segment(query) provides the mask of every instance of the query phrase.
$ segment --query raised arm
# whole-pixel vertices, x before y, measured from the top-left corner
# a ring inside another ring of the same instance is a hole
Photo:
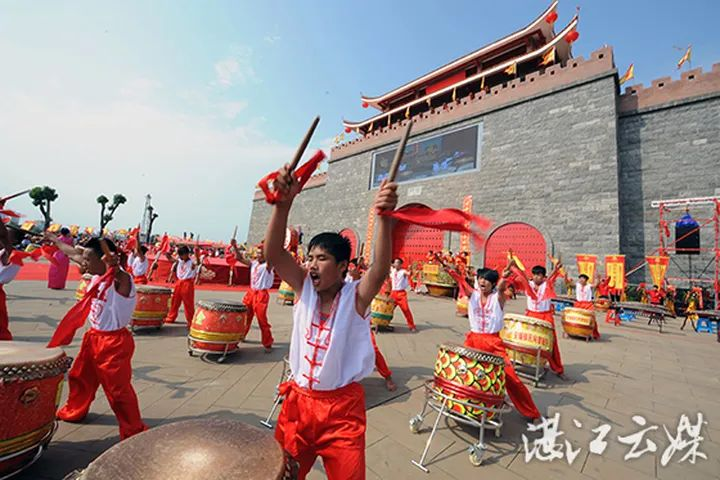
[[[145,255],[142,250],[142,245],[140,241],[140,237],[139,230],[136,234],[136,243],[135,250],[136,256],[140,258],[141,261],[145,261]]]
[[[452,268],[448,267],[446,263],[443,260],[442,265],[445,270],[457,283],[459,287],[465,295],[465,296],[470,297],[474,290],[467,282],[465,278]]]
[[[295,262],[292,256],[284,247],[284,243],[289,214],[294,198],[300,192],[300,186],[293,172],[289,170],[287,163],[278,173],[278,177],[274,180],[274,188],[280,192],[280,197],[273,207],[270,220],[265,235],[264,254],[269,266],[275,270],[282,279],[287,282],[299,296],[302,290],[305,274],[305,270]]]
[[[380,215],[377,220],[378,229],[372,264],[361,280],[357,290],[356,309],[358,313],[364,314],[370,304],[381,288],[389,273],[392,253],[392,218]],[[376,196],[373,207],[376,212],[394,210],[398,202],[397,189],[397,183],[383,181]]]
[[[57,236],[50,232],[45,232],[43,239],[53,244],[63,253],[71,260],[76,263],[82,265],[84,261],[83,254],[82,255],[83,249],[69,245],[61,241]]]

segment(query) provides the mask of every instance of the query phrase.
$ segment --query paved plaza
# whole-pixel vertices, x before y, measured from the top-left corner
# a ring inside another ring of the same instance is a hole
[[[442,420],[427,461],[430,474],[424,474],[409,462],[420,457],[435,416],[429,416],[420,434],[410,433],[407,421],[421,409],[424,399],[423,382],[431,377],[438,343],[461,342],[468,327],[467,319],[456,317],[454,304],[450,300],[410,295],[410,304],[420,331],[416,334],[409,333],[398,310],[394,322],[396,332],[378,334],[377,341],[393,371],[398,390],[392,393],[385,391],[383,379],[376,373],[363,381],[367,396],[367,478],[393,480],[423,478],[452,479],[491,478],[495,480],[553,478],[635,479],[656,478],[708,479],[720,477],[720,379],[718,373],[720,346],[713,335],[680,329],[681,319],[670,320],[663,334],[639,320],[618,326],[601,323],[602,340],[595,342],[558,338],[568,378],[565,382],[549,372],[545,386],[530,389],[540,410],[549,417],[559,412],[563,458],[550,462],[526,457],[522,434],[527,435],[531,452],[538,433],[528,432],[526,422],[514,411],[506,415],[501,437],[486,436],[488,447],[481,467],[473,467],[468,460],[467,446],[476,436],[476,430]],[[174,325],[153,333],[136,335],[133,382],[138,393],[143,418],[151,427],[179,420],[218,415],[257,425],[268,414],[289,343],[292,308],[272,303],[268,312],[276,342],[274,352],[266,354],[259,342],[259,331],[255,324],[240,352],[221,365],[188,356],[184,324]],[[84,424],[61,423],[48,450],[36,464],[16,478],[27,480],[62,479],[67,473],[84,467],[98,455],[119,441],[117,423],[101,390]],[[47,342],[61,317],[74,302],[74,282],[64,291],[49,291],[43,282],[24,281],[7,285],[10,326],[17,341]],[[684,413],[694,426],[699,412],[705,421],[698,450],[708,458],[678,463],[694,446],[682,445],[665,467],[660,463]],[[627,461],[623,460],[633,447],[617,440],[653,427],[638,444],[638,453],[654,445],[656,450]],[[240,300],[243,293],[196,291],[196,299]],[[603,454],[590,453],[590,444],[599,448],[603,441],[592,441],[609,427]],[[523,312],[524,297],[508,303],[508,312]],[[325,478],[319,461],[309,478]],[[74,356],[81,341],[78,333],[67,354]],[[569,466],[565,441],[577,455]],[[633,422],[633,416],[642,416],[647,423],[643,426]]]

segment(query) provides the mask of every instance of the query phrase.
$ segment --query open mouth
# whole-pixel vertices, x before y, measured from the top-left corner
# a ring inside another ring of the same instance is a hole
[[[314,287],[316,287],[319,285],[320,281],[320,277],[318,273],[314,271],[310,271],[309,274],[311,281]]]

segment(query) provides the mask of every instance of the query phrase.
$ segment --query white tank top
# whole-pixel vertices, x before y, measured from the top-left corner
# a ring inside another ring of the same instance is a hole
[[[586,284],[585,287],[578,282],[576,284],[576,301],[592,301],[593,297],[592,287]]]
[[[274,271],[268,268],[267,262],[261,264],[261,263],[254,259],[251,264],[250,272],[251,276],[251,288],[254,290],[266,290],[272,288],[274,280]]]
[[[131,291],[129,297],[125,297],[116,292],[113,281],[109,286],[101,284],[99,291],[98,297],[93,299],[91,303],[91,309],[88,319],[90,324],[93,329],[104,331],[114,331],[125,327],[129,324],[136,302],[136,292],[134,284],[131,281]],[[98,283],[101,277],[98,275],[94,275],[91,280],[88,289]]]
[[[4,265],[0,262],[0,285],[8,284],[15,278],[20,269],[20,265],[18,265],[11,263]],[[0,257],[5,253],[5,249],[0,249]]]
[[[145,260],[141,260],[139,256],[133,256],[132,259],[131,268],[133,276],[141,276],[146,274],[148,270],[148,261],[146,256]]]
[[[180,280],[184,280],[193,279],[195,276],[195,268],[193,268],[193,262],[191,258],[186,261],[178,260],[176,272],[177,278]]]
[[[408,272],[404,269],[396,270],[392,267],[390,274],[391,279],[392,283],[392,291],[406,290],[408,288],[409,284],[406,274]]]
[[[290,367],[294,380],[300,387],[317,390],[333,390],[361,380],[373,372],[375,361],[375,355],[370,335],[370,323],[367,317],[360,316],[356,311],[355,305],[358,282],[345,283],[334,301],[331,316],[323,321],[320,315],[319,298],[309,276],[306,276],[300,298],[293,310],[293,329],[289,357]]]
[[[543,282],[539,287],[531,280],[529,282],[530,287],[536,295],[536,300],[533,300],[528,294],[527,299],[527,309],[531,311],[538,312],[546,312],[551,310],[551,299],[543,299],[545,295],[547,285],[547,281]]]
[[[486,300],[485,305],[481,304],[481,294],[478,290],[474,290],[468,301],[468,312],[470,327],[471,331],[475,333],[496,333],[502,330],[504,313],[498,298],[498,292],[493,292]]]

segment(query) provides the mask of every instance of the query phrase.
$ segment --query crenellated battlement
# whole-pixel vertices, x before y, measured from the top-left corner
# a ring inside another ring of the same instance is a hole
[[[702,68],[696,68],[681,73],[680,79],[674,80],[670,77],[662,77],[651,82],[651,86],[645,87],[641,84],[633,85],[625,88],[625,92],[620,96],[619,107],[619,113],[625,113],[691,98],[720,92],[720,63],[715,63],[709,72],[704,73]]]
[[[606,46],[591,53],[590,59],[586,60],[582,57],[572,58],[564,64],[555,64],[543,70],[536,71],[494,87],[488,92],[482,92],[459,98],[455,101],[411,117],[414,124],[413,135],[429,131],[465,118],[488,112],[516,102],[607,73],[615,73],[612,47]],[[388,126],[376,126],[371,133],[332,148],[330,162],[399,140],[407,121],[396,122]]]

